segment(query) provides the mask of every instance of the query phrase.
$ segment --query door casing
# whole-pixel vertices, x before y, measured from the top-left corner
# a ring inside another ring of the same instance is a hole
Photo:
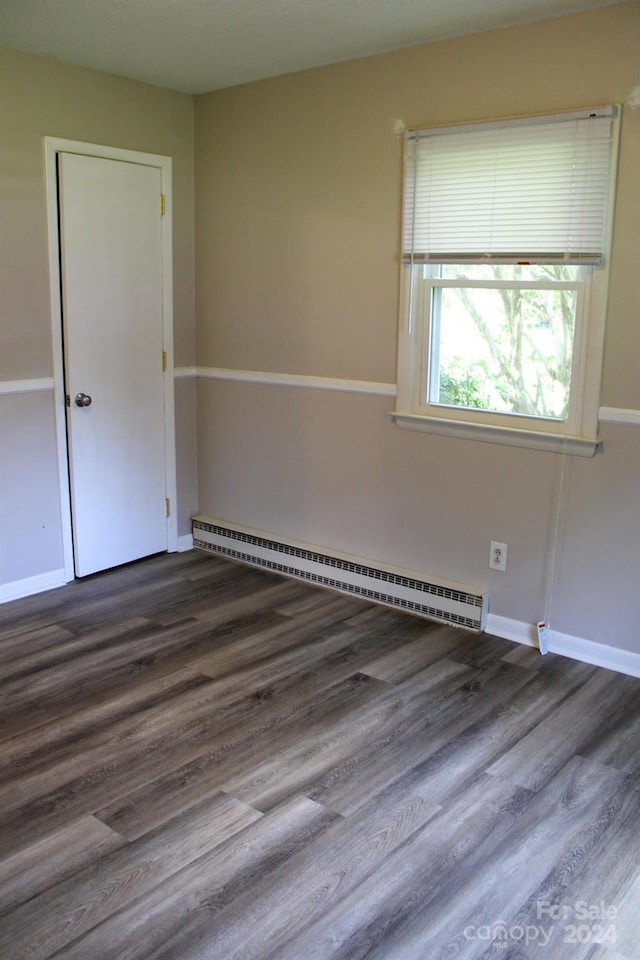
[[[163,347],[168,362],[164,382],[164,407],[165,485],[171,509],[167,522],[167,543],[169,553],[178,550],[177,523],[174,389],[172,247],[172,160],[168,157],[53,137],[44,137],[44,144],[48,242],[54,385],[54,397],[63,552],[65,579],[67,583],[75,577],[74,565],[65,401],[63,343],[62,330],[62,307],[60,285],[60,252],[58,220],[57,154],[62,152],[142,164],[158,168],[161,174],[162,192],[165,197],[165,213],[162,219],[162,292],[163,308],[162,325]]]

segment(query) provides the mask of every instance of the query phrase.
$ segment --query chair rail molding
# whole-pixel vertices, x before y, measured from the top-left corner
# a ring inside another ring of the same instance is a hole
[[[0,380],[0,395],[15,395],[28,393],[52,391],[54,388],[54,381],[53,377],[36,378],[15,380]]]
[[[287,386],[364,394],[389,397],[395,397],[397,387],[394,383],[285,373],[201,366],[175,367],[175,378],[195,377],[205,379],[283,386]]]

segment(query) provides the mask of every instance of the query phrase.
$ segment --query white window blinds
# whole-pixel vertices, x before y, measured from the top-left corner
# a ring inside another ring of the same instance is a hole
[[[602,263],[606,247],[614,106],[577,114],[408,132],[406,143],[403,227],[403,262],[416,263],[431,261],[466,263],[488,259],[496,263],[526,261],[533,262]]]

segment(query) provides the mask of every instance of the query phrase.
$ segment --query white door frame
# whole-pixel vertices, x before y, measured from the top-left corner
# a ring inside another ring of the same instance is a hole
[[[57,177],[57,155],[62,152],[142,164],[158,168],[161,173],[162,192],[165,197],[165,213],[162,219],[162,254],[163,346],[167,359],[167,368],[164,380],[165,452],[165,475],[166,495],[171,505],[170,515],[167,519],[167,548],[170,553],[178,550],[177,523],[174,388],[172,248],[172,160],[168,157],[53,137],[44,137],[44,150],[51,309],[55,415],[63,550],[65,578],[67,582],[75,578],[73,554],[71,503],[70,499],[63,356],[62,313],[60,282],[59,209]]]

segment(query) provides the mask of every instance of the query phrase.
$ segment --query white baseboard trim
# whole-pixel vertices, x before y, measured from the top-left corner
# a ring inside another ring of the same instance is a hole
[[[635,677],[640,677],[640,654],[551,630],[549,634],[549,652]],[[63,568],[20,580],[0,585],[0,604],[64,586],[66,582],[65,572]],[[496,636],[531,647],[538,646],[535,625],[488,613],[485,631]],[[178,552],[185,552],[193,549],[193,536],[189,534],[178,538]]]
[[[549,652],[632,676],[640,678],[640,654],[602,644],[582,638],[551,630],[549,632]],[[537,634],[535,625],[502,617],[489,613],[487,617],[486,632],[502,638],[514,641],[528,646],[537,647]]]
[[[0,584],[0,604],[23,598],[63,586],[68,582],[66,577],[64,568],[5,584]],[[191,533],[178,538],[178,552],[186,552],[193,549],[193,537]]]
[[[486,623],[485,632],[492,634],[501,638],[509,640],[529,646],[537,646],[537,632],[534,626],[523,622],[488,613]]]
[[[64,586],[66,581],[64,568],[16,581],[0,585],[0,604],[8,602],[59,587]]]

